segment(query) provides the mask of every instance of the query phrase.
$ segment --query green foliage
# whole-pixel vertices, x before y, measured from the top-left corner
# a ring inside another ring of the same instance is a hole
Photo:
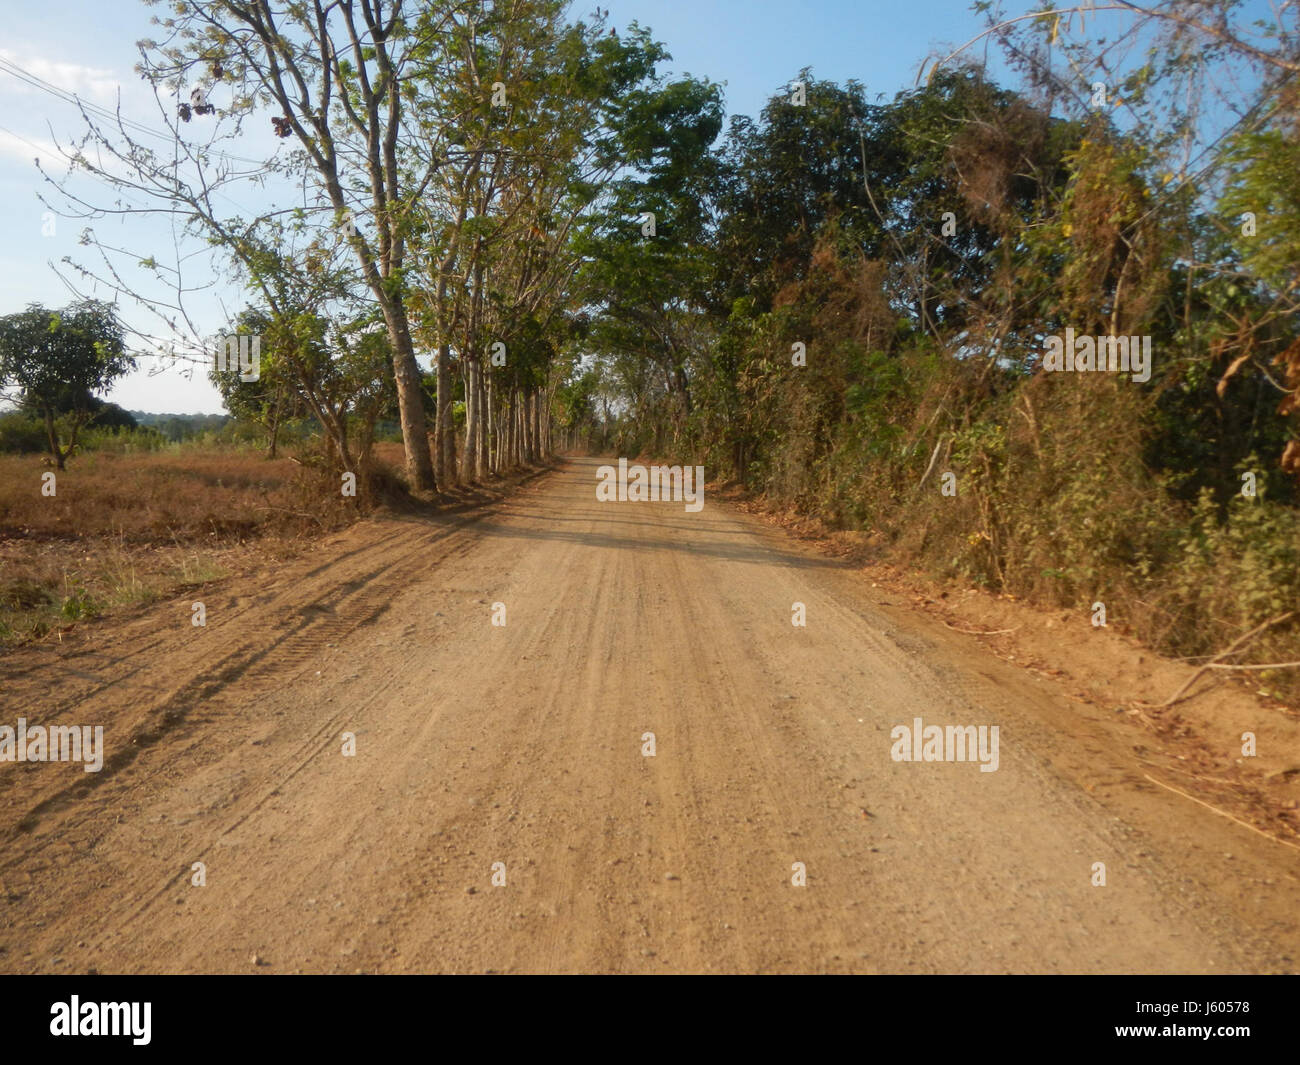
[[[1250,272],[1275,290],[1284,290],[1295,282],[1296,262],[1300,260],[1300,184],[1295,180],[1300,168],[1300,140],[1282,130],[1274,129],[1251,133],[1242,133],[1234,139],[1231,157],[1238,167],[1220,202],[1220,209],[1226,217],[1236,250]],[[1243,219],[1248,212],[1254,216],[1254,233],[1248,235]]]
[[[64,597],[60,609],[61,616],[69,620],[74,621],[92,618],[98,614],[101,609],[84,586],[78,582],[68,582],[67,593]]]
[[[1087,609],[1097,600],[1163,650],[1184,654],[1214,650],[1300,599],[1300,461],[1295,402],[1282,389],[1300,387],[1294,279],[1300,248],[1294,123],[1232,138],[1218,217],[1162,170],[1169,131],[1120,133],[1098,114],[1063,120],[968,70],[941,70],[924,88],[869,106],[859,85],[818,82],[805,70],[806,106],[775,95],[758,120],[736,119],[719,151],[677,172],[697,174],[712,196],[692,245],[641,241],[630,226],[608,236],[587,276],[602,300],[591,334],[599,360],[564,396],[601,398],[590,433],[626,454],[651,453],[706,464],[711,476],[732,477],[779,506],[792,506],[838,526],[866,530],[898,556],[973,584],[1064,607]],[[1079,335],[1151,336],[1155,366],[1146,385],[1117,374],[1044,374],[1043,339],[1070,326]],[[1159,94],[1162,68],[1153,63],[1124,88],[1145,99]],[[624,211],[652,193],[644,176],[626,181]],[[1239,213],[1254,210],[1262,239],[1240,235]],[[1248,502],[1239,493],[1243,471],[1255,474],[1261,496]],[[955,476],[956,496],[941,493],[946,474]],[[791,361],[795,343],[805,346],[805,365]]]
[[[48,447],[60,470],[76,446],[79,432],[104,406],[95,400],[95,394],[106,391],[117,379],[135,366],[135,360],[125,352],[123,329],[110,305],[90,300],[72,304],[60,312],[52,312],[34,303],[25,311],[0,318],[0,385],[18,388],[24,406],[40,412],[45,422]]]
[[[163,434],[154,429],[147,427],[123,428],[119,427],[99,428],[93,426],[81,434],[78,447],[85,452],[105,452],[117,454],[126,454],[162,451],[168,444],[168,440]]]
[[[167,442],[175,443],[198,438],[204,434],[218,431],[232,420],[229,415],[221,415],[150,413],[139,411],[131,411],[132,416],[139,425],[156,430]]]
[[[28,414],[19,412],[0,415],[0,452],[13,453],[35,453],[48,449],[48,442],[43,424]]]
[[[1210,491],[1203,491],[1192,511],[1187,532],[1179,544],[1181,559],[1173,579],[1178,596],[1186,603],[1185,641],[1199,641],[1205,650],[1228,633],[1247,630],[1296,606],[1300,599],[1300,516],[1293,508],[1283,507],[1259,497],[1252,499],[1240,495],[1228,505],[1226,517]]]

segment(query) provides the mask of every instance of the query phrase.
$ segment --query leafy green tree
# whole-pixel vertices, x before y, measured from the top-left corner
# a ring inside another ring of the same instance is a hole
[[[259,372],[256,381],[243,381],[240,367],[233,363],[223,370],[215,367],[209,371],[209,378],[221,394],[223,404],[234,417],[261,426],[267,433],[267,458],[276,459],[280,430],[287,421],[307,412],[308,408],[295,386],[292,363],[288,359],[278,358],[273,350],[260,350]],[[249,308],[238,317],[235,333],[261,336],[269,332],[271,317],[263,312]]]
[[[601,309],[592,322],[589,344],[609,355],[644,359],[653,369],[651,390],[667,396],[679,435],[692,409],[688,362],[699,344],[707,315],[707,287],[712,274],[711,213],[721,166],[712,148],[723,126],[721,88],[707,81],[687,77],[665,85],[655,84],[636,90],[622,105],[614,129],[627,168],[603,200],[601,216],[589,225],[578,243],[588,260],[579,280]],[[630,382],[640,375],[630,374],[623,379]]]
[[[805,276],[818,234],[828,219],[839,216],[845,231],[854,233],[864,247],[875,248],[878,226],[864,182],[867,160],[883,159],[872,131],[879,108],[867,103],[862,85],[851,80],[845,87],[813,78],[806,68],[798,75],[803,87],[802,104],[788,90],[772,96],[756,121],[744,115],[732,119],[723,150],[718,192],[719,289],[714,302],[724,315],[737,298],[752,297],[759,312],[768,310],[780,286]]]
[[[422,336],[437,353],[438,467],[440,477],[456,476],[451,411],[458,390],[452,379],[453,353],[462,373],[467,435],[460,476],[471,481],[494,469],[503,454],[545,447],[537,438],[552,377],[546,366],[521,378],[511,369],[515,356],[510,340],[538,327],[555,341],[563,331],[558,320],[574,310],[577,297],[571,281],[582,257],[575,236],[581,220],[591,214],[610,178],[625,162],[616,133],[621,113],[665,53],[635,24],[625,35],[606,34],[603,16],[566,25],[563,18],[566,5],[556,0],[519,0],[486,10],[470,4],[453,12],[446,34],[429,39],[432,104],[439,114],[456,115],[455,148],[442,159],[421,206],[425,231],[419,244],[428,281],[425,292],[412,298],[421,307]],[[505,368],[492,362],[488,346],[505,342],[509,352]]]
[[[1278,412],[1286,421],[1284,442],[1267,441],[1266,448],[1281,448],[1279,467],[1290,478],[1289,491],[1300,496],[1300,340],[1297,319],[1300,313],[1300,184],[1300,93],[1293,87],[1281,97],[1266,129],[1240,133],[1229,147],[1229,158],[1236,166],[1220,203],[1244,277],[1230,277],[1226,283],[1226,299],[1253,304],[1248,312],[1223,316],[1232,323],[1233,357],[1215,389],[1222,397],[1230,381],[1248,364],[1257,384],[1279,398]],[[1276,379],[1265,367],[1274,364]]]
[[[428,41],[442,34],[453,12],[480,4],[355,0],[282,4],[205,0],[176,3],[145,0],[163,10],[156,20],[165,37],[141,42],[140,74],[153,87],[164,119],[175,136],[174,152],[142,147],[119,117],[111,133],[87,114],[89,149],[67,153],[70,162],[116,189],[161,205],[130,209],[130,214],[155,213],[184,218],[188,235],[206,239],[246,273],[256,274],[259,266],[247,252],[279,244],[274,228],[291,208],[281,203],[251,221],[224,217],[213,200],[222,188],[276,173],[299,184],[298,221],[314,225],[322,245],[344,249],[354,261],[359,287],[378,306],[388,337],[409,481],[416,491],[436,489],[409,311],[409,236],[413,211],[449,148],[454,118],[432,113],[428,80],[437,74],[420,60]],[[250,172],[224,155],[218,144],[242,144],[246,125],[263,121],[298,150],[272,157]],[[177,279],[177,297],[161,316],[174,333],[182,320],[193,334]],[[66,182],[58,187],[84,218],[100,216]],[[82,272],[132,295],[113,268],[96,273],[74,264]],[[203,93],[201,109],[170,101],[193,90]],[[123,257],[123,250],[99,244],[93,233],[87,238],[109,257]],[[158,272],[153,255],[137,255],[137,261]]]
[[[49,451],[61,471],[76,447],[80,431],[96,415],[95,394],[107,391],[115,381],[137,365],[125,349],[123,330],[111,305],[97,301],[80,301],[54,313],[35,303],[26,310],[0,319],[0,383],[19,388],[23,403],[37,410],[44,421]]]

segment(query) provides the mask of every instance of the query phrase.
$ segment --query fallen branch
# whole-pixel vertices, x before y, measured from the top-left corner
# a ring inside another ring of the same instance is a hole
[[[1216,665],[1220,660],[1240,651],[1247,642],[1266,629],[1290,618],[1294,615],[1295,611],[1290,611],[1263,623],[1241,637],[1225,650],[1214,657],[1210,662],[1203,665],[1165,702],[1158,704],[1136,703],[1136,705],[1155,709],[1169,707],[1180,701],[1186,691],[1208,670],[1214,668],[1251,668],[1247,667],[1220,666]]]
[[[1161,768],[1165,771],[1177,771],[1198,781],[1222,784],[1240,788],[1252,789],[1258,786],[1256,784],[1209,776],[1174,766],[1165,766],[1142,760],[1142,764],[1157,768]]]
[[[1220,809],[1180,790],[1155,779],[1148,774],[1143,774],[1146,779],[1166,789],[1207,808],[1231,821],[1281,845],[1300,850],[1300,846],[1272,835],[1231,815]]]
[[[936,445],[929,463],[917,487],[917,492],[924,486],[934,468],[937,461],[944,442],[942,434]]]
[[[1018,630],[1019,626],[1010,629],[985,631],[961,629],[944,621],[942,623],[948,628],[965,634],[983,636],[1004,634],[1013,632]]]
[[[1300,667],[1300,661],[1293,662],[1262,664],[1242,664],[1244,665],[1211,663],[1204,668],[1234,670],[1264,670]]]

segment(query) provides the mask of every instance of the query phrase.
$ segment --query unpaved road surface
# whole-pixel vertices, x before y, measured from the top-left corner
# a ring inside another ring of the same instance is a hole
[[[708,499],[699,514],[678,503],[597,503],[595,459],[571,459],[485,510],[362,523],[291,564],[80,630],[75,639],[12,654],[0,662],[4,722],[103,724],[108,759],[97,775],[62,763],[0,764],[0,970],[11,972],[683,972],[1273,972],[1297,969],[1297,854],[1143,781],[1125,724],[1078,707],[957,635],[878,596],[856,571],[806,550],[754,518]],[[919,717],[928,723],[1000,726],[999,764],[893,761],[889,730]],[[193,598],[205,601],[207,627],[190,625]],[[793,603],[806,604],[807,627],[791,625]],[[1105,863],[1106,886],[1093,886],[1096,862]]]

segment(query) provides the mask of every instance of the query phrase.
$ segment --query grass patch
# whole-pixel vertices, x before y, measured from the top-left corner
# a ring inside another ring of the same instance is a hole
[[[229,449],[176,448],[164,451],[118,454],[99,452],[72,459],[67,470],[56,475],[54,496],[41,495],[42,474],[52,470],[41,455],[0,455],[0,647],[41,639],[105,614],[156,601],[231,575],[265,558],[290,556],[323,533],[346,526],[362,514],[355,501],[342,497],[336,481],[286,458],[270,461],[256,452]],[[401,445],[385,444],[375,448],[384,479],[397,483],[397,474],[384,466],[401,463]]]

